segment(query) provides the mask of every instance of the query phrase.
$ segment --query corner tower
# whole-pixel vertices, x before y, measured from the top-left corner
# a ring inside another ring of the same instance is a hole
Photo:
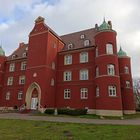
[[[132,81],[131,70],[131,59],[128,55],[127,57],[127,53],[125,51],[124,52],[120,46],[120,49],[118,53],[119,66],[121,87],[122,98],[122,102],[124,114],[135,114],[135,109],[134,98]]]
[[[98,27],[97,23],[95,26],[96,31],[95,40],[96,49],[95,53],[95,57],[96,75],[95,79],[96,99],[96,114],[99,115],[123,116],[122,107],[122,103],[120,85],[119,69],[118,64],[117,48],[116,43],[116,35],[117,35],[116,31],[113,30],[112,27],[111,21],[106,22],[104,18],[104,20],[103,23]]]

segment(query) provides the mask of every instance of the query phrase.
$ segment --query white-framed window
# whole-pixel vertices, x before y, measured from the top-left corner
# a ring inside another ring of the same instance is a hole
[[[12,57],[12,59],[16,58],[17,55],[13,54]]]
[[[95,51],[95,55],[97,58],[99,54],[98,53],[98,47],[96,47]]]
[[[88,69],[83,69],[81,70],[80,71],[80,80],[88,80]]]
[[[88,99],[88,89],[86,88],[81,88],[80,92],[81,94],[81,99]]]
[[[55,69],[55,61],[54,63],[53,61],[51,66],[54,71]]]
[[[9,66],[9,72],[11,72],[15,71],[15,63],[11,63]]]
[[[68,44],[68,49],[72,49],[73,48],[73,44],[71,43]]]
[[[18,100],[22,100],[23,96],[23,92],[21,91],[19,91],[18,94]]]
[[[7,92],[5,96],[6,101],[7,100],[10,100],[10,92]]]
[[[99,97],[100,93],[99,86],[96,86],[96,97]]]
[[[126,81],[126,88],[130,88],[130,81]]]
[[[107,71],[108,75],[115,75],[115,66],[113,64],[109,64],[108,66],[107,64]]]
[[[109,43],[107,44],[106,45],[106,53],[109,54],[113,54],[113,45]]]
[[[87,46],[89,46],[90,42],[89,40],[85,40],[84,43],[85,48]]]
[[[70,89],[65,89],[64,92],[64,99],[70,99],[71,97],[71,93]]]
[[[23,62],[21,62],[21,70],[26,70],[26,68],[27,62],[25,61]]]
[[[81,36],[80,34],[80,39],[84,39],[85,37],[85,35],[83,33]]]
[[[64,81],[71,81],[72,79],[72,72],[70,71],[65,71],[64,74]]]
[[[124,72],[125,74],[129,74],[129,70],[128,66],[125,66],[124,68]]]
[[[100,76],[99,75],[99,68],[100,67],[96,66],[96,77]]]
[[[84,63],[88,62],[88,52],[81,52],[80,55],[80,63]]]
[[[19,84],[25,84],[25,76],[23,75],[19,77]]]
[[[72,64],[72,55],[68,54],[70,55],[65,55],[64,58],[64,65],[68,65]]]
[[[8,77],[7,84],[8,86],[13,85],[13,77]]]
[[[116,86],[112,85],[114,86],[108,86],[109,97],[110,96],[116,96]]]
[[[51,86],[54,86],[55,82],[53,77],[51,80]]]
[[[24,52],[22,55],[22,57],[27,57],[27,52]]]
[[[28,50],[28,47],[26,47],[25,50]]]

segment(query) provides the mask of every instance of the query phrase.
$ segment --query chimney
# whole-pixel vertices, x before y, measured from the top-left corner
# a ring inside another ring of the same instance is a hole
[[[26,43],[23,42],[19,43],[19,47],[23,47],[25,44]]]
[[[109,23],[111,30],[112,28],[112,22],[110,21],[108,21],[108,25]]]
[[[35,21],[35,24],[45,23],[44,22],[45,19],[43,17],[39,16]]]
[[[95,29],[98,30],[98,24],[95,24]]]

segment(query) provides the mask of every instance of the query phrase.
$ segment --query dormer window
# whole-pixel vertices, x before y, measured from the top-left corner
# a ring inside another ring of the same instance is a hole
[[[27,56],[27,52],[24,52],[22,55],[22,57],[26,57]]]
[[[68,49],[72,49],[73,48],[73,44],[71,43],[69,44],[68,45]]]
[[[16,57],[15,53],[13,56],[12,54],[12,59],[16,58]]]
[[[25,50],[28,50],[28,47],[26,47]]]
[[[85,40],[84,43],[85,48],[87,46],[89,46],[90,42],[89,40]]]
[[[83,34],[79,37],[82,39],[86,38],[85,37],[85,35]]]

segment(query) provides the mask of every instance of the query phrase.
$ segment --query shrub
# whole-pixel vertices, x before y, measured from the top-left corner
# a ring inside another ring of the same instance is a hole
[[[65,108],[61,108],[63,109],[58,109],[58,114],[62,114],[75,116],[82,115],[86,115],[87,113],[87,109],[73,109]]]
[[[17,108],[18,110],[18,106],[16,105],[12,108],[16,110]]]
[[[49,114],[54,114],[55,110],[53,109],[46,109],[44,112],[44,113]]]
[[[63,114],[68,115],[69,109],[67,108],[62,108],[57,110],[58,112],[58,114]]]

